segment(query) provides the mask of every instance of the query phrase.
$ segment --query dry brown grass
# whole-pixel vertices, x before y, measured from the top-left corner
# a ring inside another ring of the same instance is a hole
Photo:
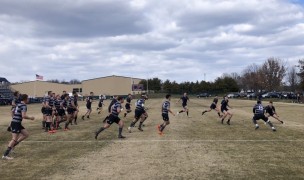
[[[24,122],[24,126],[31,132],[31,137],[16,148],[17,153],[12,161],[0,161],[0,179],[304,179],[304,158],[303,105],[279,103],[275,104],[277,111],[286,124],[282,125],[275,120],[271,119],[278,131],[274,132],[260,121],[260,129],[256,131],[251,121],[253,101],[239,100],[231,100],[230,104],[233,108],[234,115],[231,126],[221,124],[215,112],[208,113],[202,117],[200,112],[210,105],[211,99],[192,99],[189,105],[191,118],[187,118],[183,113],[176,117],[171,116],[171,123],[165,130],[165,136],[158,136],[155,126],[161,122],[160,109],[161,99],[151,99],[147,102],[149,117],[144,128],[145,132],[140,132],[135,128],[132,134],[127,133],[127,127],[132,119],[133,113],[127,116],[124,133],[127,137],[124,141],[116,139],[118,126],[114,124],[111,128],[100,134],[98,141],[93,138],[93,132],[100,126],[102,117],[107,113],[98,116],[95,110],[90,120],[78,120],[80,125],[71,127],[72,131],[66,132],[60,131],[53,135],[45,134],[40,128],[40,120]],[[1,129],[0,136],[1,146],[4,151],[11,135],[4,131],[10,119],[8,115],[9,107],[0,107],[0,125]],[[40,107],[36,105],[29,105],[29,113],[40,117]],[[174,98],[172,102],[172,109],[176,112],[181,108]],[[81,111],[85,111],[84,104],[81,103]]]

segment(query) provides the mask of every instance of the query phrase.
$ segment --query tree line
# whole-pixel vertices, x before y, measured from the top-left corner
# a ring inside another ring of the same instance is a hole
[[[299,92],[304,89],[304,60],[299,60],[299,64],[295,66],[288,67],[286,62],[280,59],[276,58],[268,58],[264,63],[260,65],[254,64],[248,65],[240,74],[235,72],[231,73],[225,73],[220,77],[217,78],[212,82],[201,81],[191,82],[190,81],[178,83],[174,81],[167,80],[163,81],[157,77],[146,80],[142,80],[139,84],[143,84],[144,88],[155,92],[172,93],[174,94],[186,92],[190,94],[196,94],[204,92],[215,93],[213,94],[224,93],[245,91],[252,91],[256,92],[261,91],[280,91]]]

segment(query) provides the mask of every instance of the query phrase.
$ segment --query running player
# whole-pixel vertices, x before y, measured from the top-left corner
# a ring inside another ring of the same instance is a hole
[[[270,101],[268,106],[265,107],[266,115],[268,118],[271,117],[272,117],[277,120],[283,124],[285,123],[281,120],[279,118],[278,113],[277,115],[274,105],[273,107],[273,103],[274,102]]]
[[[92,111],[92,107],[93,97],[94,93],[92,92],[90,92],[90,97],[89,95],[86,99],[86,103],[87,111],[82,117],[82,120],[84,120],[84,118],[86,115],[89,120],[90,116],[90,115]]]
[[[52,91],[49,91],[47,96],[45,96],[43,102],[44,102],[45,112],[46,119],[45,132],[53,133],[55,132],[52,125],[52,119],[53,111],[54,99],[52,97]]]
[[[163,124],[159,125],[158,126],[159,134],[161,135],[163,134],[163,130],[164,130],[166,126],[170,124],[169,117],[169,112],[174,116],[176,115],[171,111],[170,106],[171,95],[167,94],[166,96],[166,100],[163,102],[161,110],[162,112]]]
[[[105,120],[104,118],[103,123],[105,123],[109,117],[109,116],[111,113],[111,109],[112,107],[117,101],[118,96],[116,95],[114,95],[112,100],[108,107],[108,109],[109,115],[105,117]]]
[[[132,112],[131,108],[131,104],[132,96],[131,94],[128,94],[128,96],[126,100],[125,109],[126,107],[126,112],[124,113],[124,117],[126,117],[128,113]]]
[[[227,96],[225,96],[221,103],[221,111],[223,114],[221,122],[223,124],[225,118],[228,117],[227,124],[230,125],[230,121],[233,115],[231,111],[230,113],[229,109],[231,109],[231,108],[228,104],[229,101]]]
[[[75,117],[75,113],[77,110],[77,106],[75,104],[75,95],[77,98],[77,94],[76,91],[73,91],[71,96],[67,99],[67,113],[68,113],[67,117],[67,121],[65,125],[65,129],[64,129],[65,131],[70,130],[69,127],[69,123],[70,125]]]
[[[2,159],[5,159],[10,160],[14,158],[8,156],[12,149],[17,146],[20,142],[27,138],[29,135],[28,131],[22,126],[22,120],[25,119],[33,120],[35,119],[34,117],[30,117],[27,115],[26,114],[27,110],[28,96],[29,95],[24,94],[22,95],[21,96],[21,102],[17,104],[14,112],[14,117],[12,118],[11,125],[12,140],[9,142],[7,150],[4,153],[2,157]]]
[[[182,104],[183,110],[179,111],[177,114],[178,116],[179,113],[186,112],[188,117],[189,117],[189,110],[187,106],[187,102],[190,101],[187,95],[187,93],[183,93],[185,94],[178,100],[178,103],[181,99],[182,100]]]
[[[103,108],[104,102],[103,104],[104,99],[105,98],[101,95],[100,94],[99,101],[97,109],[99,115],[100,114]]]
[[[275,127],[273,125],[269,120],[268,117],[265,116],[264,112],[265,110],[260,100],[258,100],[256,105],[253,108],[253,112],[254,114],[253,119],[253,123],[254,123],[256,127],[255,126],[256,131],[259,127],[258,123],[257,125],[257,120],[260,120],[261,119],[265,121],[265,123],[268,123],[274,132],[275,131],[276,131]]]
[[[95,133],[95,139],[97,139],[98,135],[104,130],[110,127],[114,122],[118,124],[119,126],[119,131],[118,138],[126,138],[122,135],[123,125],[124,127],[124,122],[119,118],[119,114],[121,111],[122,107],[121,103],[125,102],[124,101],[123,97],[119,96],[117,99],[117,101],[111,108],[111,113],[108,118],[103,127],[102,127],[97,131]]]
[[[204,110],[202,113],[203,116],[206,112],[211,112],[209,111],[213,110],[217,111],[218,116],[221,118],[222,117],[220,113],[220,111],[217,106],[218,100],[218,99],[217,95],[216,95],[211,105],[210,104],[210,108],[208,110]]]
[[[13,96],[14,96],[12,101],[11,103],[12,107],[11,110],[11,114],[12,118],[13,118],[16,107],[16,105],[20,103],[21,102],[20,98],[20,94],[19,91],[15,91],[13,94]],[[11,126],[9,125],[7,129],[7,131],[11,132]]]
[[[138,130],[143,131],[142,126],[144,121],[147,119],[148,115],[145,108],[145,101],[147,97],[146,95],[142,95],[140,99],[138,101],[137,99],[136,106],[134,120],[133,120],[128,128],[130,134],[132,132],[132,128],[136,126],[135,125],[138,121],[140,118],[140,123],[138,129]]]

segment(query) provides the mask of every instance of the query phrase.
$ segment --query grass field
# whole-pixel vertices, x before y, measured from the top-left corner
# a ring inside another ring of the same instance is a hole
[[[123,133],[127,138],[123,140],[117,139],[118,126],[115,124],[109,129],[100,134],[96,142],[93,133],[100,125],[106,114],[106,109],[101,116],[94,111],[90,120],[79,120],[78,125],[71,126],[71,131],[65,132],[60,130],[55,134],[50,135],[41,131],[41,122],[40,105],[28,105],[28,114],[36,117],[36,121],[24,121],[24,125],[31,135],[28,139],[16,147],[16,154],[13,154],[14,160],[0,160],[0,179],[126,179],[304,179],[304,124],[303,120],[304,114],[304,106],[299,104],[275,103],[278,114],[285,124],[280,124],[277,120],[271,119],[278,132],[272,132],[270,128],[260,121],[260,129],[254,131],[254,125],[251,120],[252,116],[252,107],[255,102],[246,100],[230,100],[234,115],[230,126],[221,124],[214,111],[201,116],[202,110],[209,107],[212,99],[191,99],[189,104],[190,118],[182,114],[175,117],[171,116],[171,123],[165,130],[163,136],[158,136],[156,126],[161,123],[160,110],[162,99],[150,99],[145,103],[149,108],[148,112],[149,117],[145,123],[144,132],[140,132],[135,127],[132,133],[127,133],[127,128],[133,116],[133,112],[127,116]],[[9,111],[11,107],[0,107],[0,140],[1,154],[5,150],[8,142],[11,138],[11,134],[5,131],[10,121]],[[175,112],[181,109],[180,104],[174,104],[178,100],[173,98],[171,108]],[[85,112],[84,102],[80,102],[80,115]],[[95,101],[93,107],[98,106]],[[106,106],[110,102],[106,100]]]

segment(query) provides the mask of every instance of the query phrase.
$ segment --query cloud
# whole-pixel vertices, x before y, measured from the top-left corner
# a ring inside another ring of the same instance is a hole
[[[34,80],[34,74],[41,74],[47,79],[76,79],[83,80],[102,76],[117,75],[145,78],[159,77],[164,80],[189,81],[203,80],[205,75],[207,81],[212,81],[222,74],[236,72],[241,73],[246,66],[253,63],[260,64],[270,57],[277,57],[287,61],[291,64],[296,64],[298,59],[303,58],[304,42],[304,11],[302,1],[273,0],[269,1],[255,0],[244,1],[238,0],[209,0],[205,1],[197,0],[189,1],[183,0],[177,1],[173,0],[161,1],[134,0],[130,1],[118,0],[94,0],[90,1],[80,0],[43,1],[31,0],[24,2],[13,0],[1,0],[0,5],[0,51],[2,75],[12,82],[23,80]]]

